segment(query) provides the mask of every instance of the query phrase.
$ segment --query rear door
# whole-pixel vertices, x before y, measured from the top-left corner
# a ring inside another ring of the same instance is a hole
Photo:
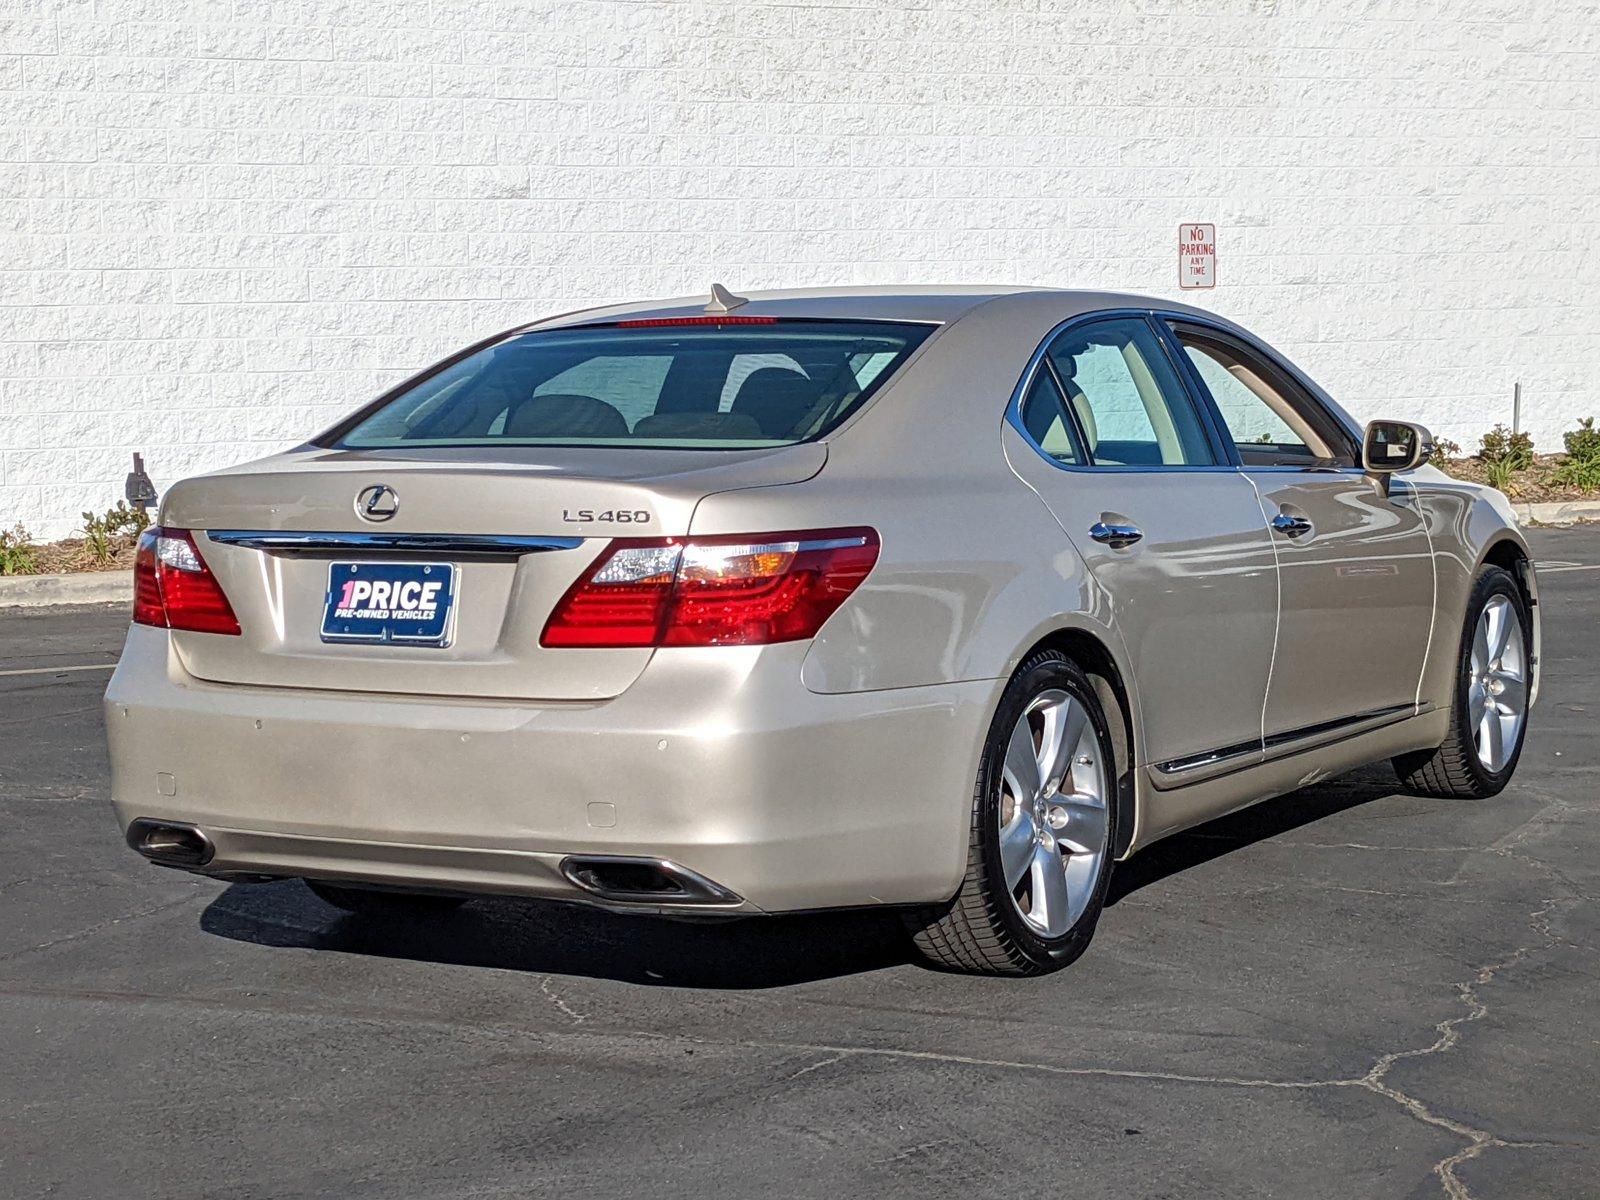
[[[1429,641],[1433,614],[1434,566],[1419,495],[1404,479],[1395,479],[1388,496],[1359,469],[1357,447],[1346,428],[1264,347],[1220,329],[1175,320],[1169,324],[1194,383],[1212,404],[1248,479],[1258,491],[1277,557],[1282,591],[1279,637],[1263,727],[1268,751],[1296,743],[1330,739],[1412,712]]]
[[[1059,334],[1033,367],[1013,419],[1034,452],[1014,455],[1014,466],[1046,503],[1098,582],[1133,669],[1146,751],[1159,783],[1174,785],[1251,763],[1260,757],[1261,720],[1273,652],[1277,591],[1272,545],[1254,490],[1225,459],[1215,432],[1191,397],[1152,324],[1141,314],[1074,323]]]

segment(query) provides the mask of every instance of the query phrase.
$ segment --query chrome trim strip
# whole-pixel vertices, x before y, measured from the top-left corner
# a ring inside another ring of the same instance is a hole
[[[1305,726],[1252,741],[1151,765],[1152,772],[1161,777],[1152,781],[1160,791],[1210,779],[1354,737],[1430,711],[1433,706],[1405,703]]]
[[[1269,758],[1281,757],[1293,751],[1288,748],[1297,743],[1332,733],[1344,732],[1359,724],[1412,715],[1419,711],[1415,703],[1405,703],[1306,726],[1270,735],[1263,739],[1262,749],[1268,753]],[[1274,754],[1274,750],[1285,753]]]
[[[578,548],[584,540],[580,537],[370,532],[267,531],[253,530],[207,530],[206,535],[212,542],[268,551],[304,552],[359,550],[400,551],[451,555],[518,556],[529,553]]]
[[[1262,749],[1261,739],[1251,741],[1217,749],[1153,765],[1155,769],[1165,774],[1176,774],[1219,764],[1232,759],[1260,753]]]

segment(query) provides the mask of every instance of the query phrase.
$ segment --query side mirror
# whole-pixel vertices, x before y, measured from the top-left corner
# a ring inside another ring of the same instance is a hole
[[[1371,422],[1366,426],[1362,452],[1362,467],[1387,496],[1389,488],[1389,478],[1392,474],[1421,467],[1429,461],[1434,449],[1433,437],[1425,427],[1407,422],[1378,420]]]

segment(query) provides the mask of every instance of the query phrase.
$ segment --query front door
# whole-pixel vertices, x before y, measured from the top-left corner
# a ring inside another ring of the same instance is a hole
[[[1259,760],[1262,714],[1273,650],[1277,595],[1273,548],[1254,489],[1223,457],[1217,436],[1189,396],[1153,327],[1143,316],[1131,315],[1070,326],[1059,335],[1039,362],[1017,413],[1020,430],[1032,447],[1012,454],[1015,468],[1043,499],[1087,565],[1131,664],[1144,745],[1143,762],[1157,767],[1157,781],[1175,785]]]
[[[1434,566],[1420,499],[1404,480],[1394,479],[1389,495],[1361,472],[1350,435],[1288,371],[1261,348],[1217,330],[1175,322],[1172,329],[1216,409],[1243,464],[1244,475],[1257,489],[1277,554],[1282,596],[1277,648],[1264,719],[1267,752],[1406,716],[1414,708],[1433,621]]]

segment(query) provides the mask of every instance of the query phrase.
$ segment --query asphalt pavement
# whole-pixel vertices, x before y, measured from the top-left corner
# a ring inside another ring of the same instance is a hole
[[[0,612],[0,1196],[289,1198],[886,1197],[1576,1197],[1600,1195],[1600,747],[1600,529],[1533,532],[1542,564],[1545,688],[1514,785],[1487,803],[1448,802],[1401,795],[1386,765],[1323,783],[1161,843],[1120,867],[1092,949],[1068,972],[1024,982],[961,978],[915,965],[892,918],[855,914],[697,925],[614,916],[561,905],[487,898],[422,927],[343,916],[294,882],[230,886],[146,865],[123,846],[111,814],[99,701],[126,622],[122,611]]]

